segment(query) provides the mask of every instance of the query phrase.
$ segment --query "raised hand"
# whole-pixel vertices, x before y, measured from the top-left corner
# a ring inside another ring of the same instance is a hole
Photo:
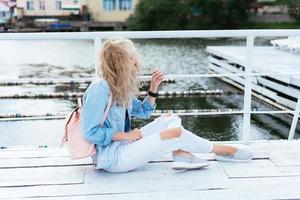
[[[152,73],[152,78],[150,88],[151,92],[155,92],[153,93],[157,92],[158,87],[164,79],[164,75],[163,74],[159,69],[155,69]]]

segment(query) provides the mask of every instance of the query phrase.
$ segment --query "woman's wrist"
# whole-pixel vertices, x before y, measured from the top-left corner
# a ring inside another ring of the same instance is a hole
[[[149,90],[154,93],[156,93],[158,88],[157,86],[151,85],[150,86]]]
[[[114,141],[127,140],[128,139],[128,135],[124,132],[118,132],[113,136],[112,140]]]

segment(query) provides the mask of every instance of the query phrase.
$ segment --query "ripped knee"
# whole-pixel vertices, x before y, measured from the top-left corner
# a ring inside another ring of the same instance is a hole
[[[161,132],[160,131],[160,136],[162,140],[170,139],[175,138],[177,138],[181,136],[182,134],[182,129],[181,127],[178,127],[174,128],[170,128],[165,130]]]

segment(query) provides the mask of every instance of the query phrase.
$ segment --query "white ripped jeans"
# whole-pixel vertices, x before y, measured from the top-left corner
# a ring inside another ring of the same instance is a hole
[[[213,149],[213,144],[209,141],[194,134],[186,129],[182,128],[182,133],[180,137],[170,139],[162,140],[160,136],[160,132],[166,129],[169,123],[174,123],[178,126],[181,126],[181,118],[174,114],[172,116],[166,117],[160,117],[155,119],[148,124],[139,129],[144,137],[139,140],[135,141],[131,143],[122,143],[117,150],[111,167],[104,169],[105,171],[118,173],[119,172],[126,172],[140,167],[158,157],[162,153],[166,151],[171,151],[180,150],[187,151],[193,153],[210,153]]]

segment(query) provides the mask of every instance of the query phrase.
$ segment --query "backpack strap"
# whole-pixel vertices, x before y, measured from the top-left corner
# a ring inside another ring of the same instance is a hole
[[[110,108],[112,104],[112,96],[110,92],[109,94],[110,98],[109,96],[109,101],[107,106],[102,120],[100,124],[100,127],[102,127],[104,123],[109,112]]]
[[[73,111],[69,113],[65,119],[64,135],[63,136],[61,142],[60,149],[63,145],[67,140],[67,132],[66,128],[73,114],[77,112],[78,110],[82,108],[82,100],[83,99],[79,98],[77,100],[78,105]],[[112,96],[110,92],[109,95],[109,101],[105,111],[104,115],[100,124],[100,127],[102,127],[104,123],[109,112],[110,108],[112,104]]]

